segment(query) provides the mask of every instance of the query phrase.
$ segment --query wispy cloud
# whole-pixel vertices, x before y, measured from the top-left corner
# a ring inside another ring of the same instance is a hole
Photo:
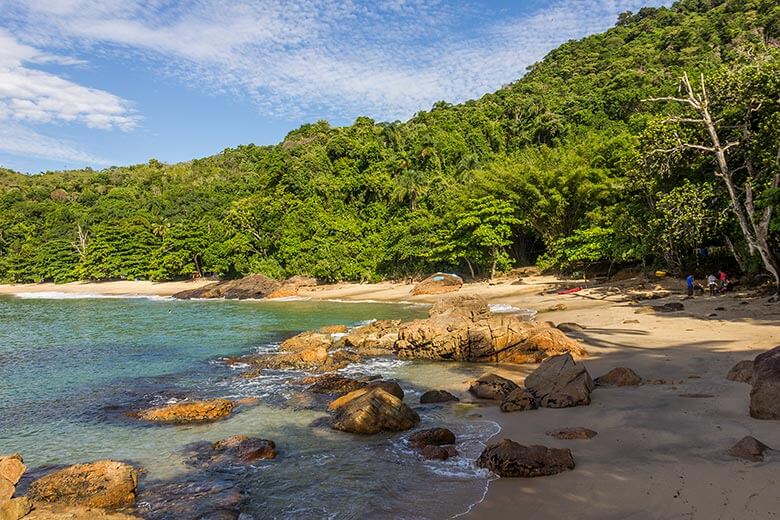
[[[178,2],[167,0],[6,0],[0,12],[8,27],[25,36],[24,43],[61,52],[98,46],[106,50],[121,49],[153,58],[167,72],[213,92],[237,92],[252,98],[266,114],[350,117],[364,112],[382,119],[404,118],[438,100],[461,101],[491,91],[520,77],[527,67],[563,41],[605,29],[613,24],[618,13],[648,5],[670,4],[670,0],[555,0],[542,9],[500,20],[486,15],[477,0],[448,1],[400,0],[377,2],[366,0],[193,0]],[[91,125],[126,126],[135,124],[121,100],[105,98],[102,117],[76,116]],[[31,118],[47,115],[21,106],[16,112]],[[54,113],[71,117],[68,113],[58,109]]]
[[[45,159],[61,162],[106,166],[112,163],[101,157],[82,151],[77,145],[58,139],[46,136],[26,126],[11,122],[0,123],[0,151],[12,155]]]

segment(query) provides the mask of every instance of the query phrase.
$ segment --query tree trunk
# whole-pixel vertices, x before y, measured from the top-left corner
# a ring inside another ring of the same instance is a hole
[[[491,277],[491,281],[495,276],[496,269],[498,254],[497,247],[493,247],[492,252],[492,256]]]
[[[468,258],[464,258],[468,266],[471,276],[472,280],[476,279],[475,278],[475,273],[472,264],[469,260]]]

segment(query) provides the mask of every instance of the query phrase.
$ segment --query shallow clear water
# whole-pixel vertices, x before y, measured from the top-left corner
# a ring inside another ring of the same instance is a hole
[[[2,297],[0,301],[0,453],[20,451],[31,469],[108,458],[130,461],[143,469],[138,512],[149,518],[215,518],[226,509],[242,511],[242,518],[450,518],[481,498],[487,477],[470,463],[497,426],[479,419],[468,405],[417,407],[422,419],[420,427],[447,426],[457,434],[462,458],[443,462],[423,462],[404,444],[408,433],[365,437],[309,425],[324,415],[321,405],[288,381],[302,376],[297,372],[270,372],[248,381],[220,360],[224,356],[274,350],[279,341],[297,332],[332,324],[354,325],[370,319],[418,317],[426,312],[424,307],[374,303],[185,301],[136,299],[23,299]],[[127,417],[126,412],[185,397],[258,397],[259,405],[242,408],[228,420],[197,426],[151,426]],[[463,364],[413,363],[377,358],[345,369],[346,374],[376,374],[397,379],[407,393],[407,404],[417,404],[419,393],[430,388],[450,388],[480,370]],[[275,440],[281,453],[277,459],[248,466],[203,470],[186,465],[187,445],[201,441],[214,441],[237,433]]]

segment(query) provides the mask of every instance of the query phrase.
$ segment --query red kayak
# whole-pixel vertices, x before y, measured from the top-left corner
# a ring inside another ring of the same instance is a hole
[[[558,291],[557,294],[562,295],[575,293],[580,291],[583,289],[580,287],[575,287],[577,288],[572,288]]]

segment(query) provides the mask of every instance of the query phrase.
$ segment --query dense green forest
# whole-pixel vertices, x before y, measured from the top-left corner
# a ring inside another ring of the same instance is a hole
[[[749,274],[772,272],[780,228],[774,209],[780,202],[780,5],[774,0],[681,0],[670,8],[647,8],[620,16],[615,27],[602,34],[564,44],[532,67],[522,79],[482,98],[457,105],[440,102],[406,122],[379,123],[361,116],[349,127],[333,127],[323,120],[294,130],[277,146],[244,145],[203,159],[169,165],[153,160],[137,166],[24,175],[0,169],[0,280],[18,282],[87,279],[172,279],[203,275],[233,277],[256,271],[278,278],[301,273],[327,280],[372,280],[448,270],[478,277],[533,261],[547,269],[603,271],[621,265],[640,264],[679,272],[725,265]],[[689,73],[693,105],[680,78]],[[718,145],[705,123],[709,116]]]

